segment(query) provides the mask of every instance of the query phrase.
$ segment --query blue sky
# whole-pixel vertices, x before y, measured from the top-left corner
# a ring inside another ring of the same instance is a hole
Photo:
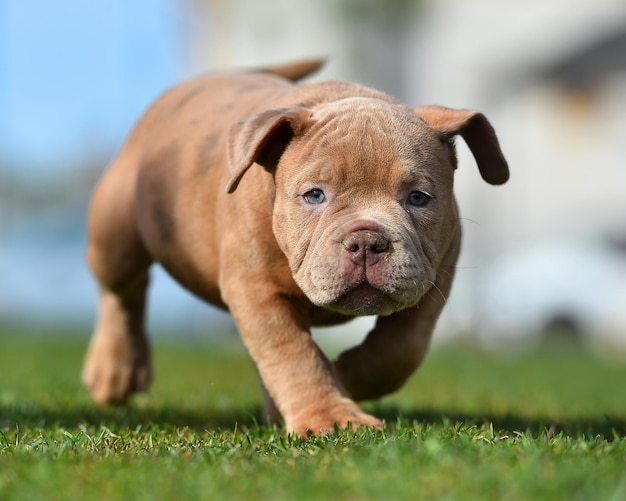
[[[84,159],[92,149],[106,152],[117,147],[142,111],[158,94],[181,77],[183,70],[180,62],[184,53],[182,8],[177,0],[0,0],[0,172],[18,164],[20,168],[52,169]]]

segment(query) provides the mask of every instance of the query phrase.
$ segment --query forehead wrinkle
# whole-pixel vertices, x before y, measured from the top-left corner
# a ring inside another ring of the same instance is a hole
[[[364,128],[368,126],[375,128],[377,132],[386,137],[393,138],[402,134],[406,128],[407,122],[424,124],[422,120],[410,108],[387,102],[380,99],[365,97],[351,97],[330,103],[326,103],[315,108],[311,116],[317,123],[312,127],[307,135],[311,140],[315,140],[319,134],[328,135],[334,131],[354,132],[358,134],[359,124],[363,123]]]
[[[428,156],[429,145],[422,145],[420,138],[424,132],[425,123],[408,108],[388,104],[378,99],[364,98],[349,98],[337,102],[324,105],[319,109],[314,109],[312,115],[314,123],[303,136],[300,153],[302,162],[313,166],[313,171],[307,169],[309,175],[315,173],[315,181],[326,182],[333,179],[342,186],[361,183],[366,178],[387,186],[406,182],[419,173],[415,170]],[[401,179],[389,179],[389,171],[395,171]],[[400,164],[401,169],[390,169],[395,164]],[[353,168],[345,168],[350,164]]]
[[[318,125],[311,128],[305,139],[311,146],[304,155],[309,158],[320,156],[330,156],[334,159],[347,156],[346,161],[354,160],[361,165],[386,164],[392,161],[409,148],[406,139],[401,137],[404,127],[391,120],[376,107],[377,113],[368,113],[358,114],[350,113],[334,114]]]

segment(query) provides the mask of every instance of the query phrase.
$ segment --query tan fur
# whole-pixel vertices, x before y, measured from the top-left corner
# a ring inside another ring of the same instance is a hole
[[[314,61],[257,72],[209,75],[178,86],[163,95],[144,115],[94,193],[89,218],[88,262],[100,285],[101,296],[98,319],[83,371],[83,380],[98,404],[119,403],[148,386],[152,371],[143,317],[149,265],[157,261],[188,290],[231,312],[266,388],[266,414],[271,420],[283,416],[288,430],[302,435],[329,431],[335,426],[382,426],[379,420],[363,412],[354,401],[379,397],[399,388],[421,363],[436,321],[450,289],[460,243],[458,216],[452,189],[456,161],[451,136],[461,135],[469,144],[484,179],[495,185],[506,181],[509,171],[491,126],[481,113],[430,106],[413,110],[380,92],[340,81],[297,86],[291,82],[320,66]],[[362,344],[343,353],[332,364],[311,339],[310,326],[338,323],[358,315],[379,315],[377,323]],[[408,202],[418,189],[431,197],[424,206]],[[323,190],[323,203],[311,203],[309,191]]]

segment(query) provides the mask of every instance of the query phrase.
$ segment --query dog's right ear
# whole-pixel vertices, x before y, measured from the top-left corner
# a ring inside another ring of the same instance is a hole
[[[301,134],[307,127],[310,121],[311,110],[296,107],[273,109],[265,111],[234,124],[229,131],[227,145],[227,160],[231,176],[226,187],[226,193],[234,192],[244,174],[253,163],[258,163],[270,172],[274,170],[283,152],[293,137]]]

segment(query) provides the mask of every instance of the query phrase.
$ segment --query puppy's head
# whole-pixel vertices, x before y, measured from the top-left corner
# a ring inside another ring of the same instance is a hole
[[[508,169],[492,127],[483,115],[470,111],[427,106],[413,110],[396,103],[375,98],[355,97],[307,108],[292,108],[268,110],[234,125],[230,131],[228,159],[232,175],[226,190],[232,193],[251,164],[258,163],[273,174],[276,188],[273,216],[273,234],[289,262],[295,281],[314,304],[347,315],[384,315],[415,305],[435,282],[441,261],[454,240],[458,217],[452,191],[456,158],[453,141],[454,135],[461,135],[472,150],[483,178],[491,184],[502,184],[508,179]]]

